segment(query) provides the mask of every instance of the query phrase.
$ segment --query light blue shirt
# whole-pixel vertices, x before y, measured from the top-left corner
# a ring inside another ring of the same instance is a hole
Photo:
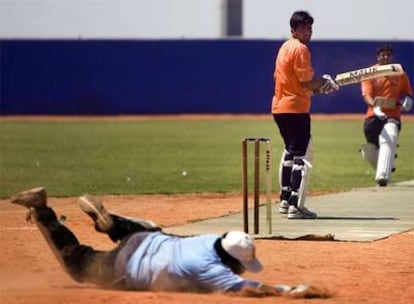
[[[126,275],[125,280],[128,288],[139,290],[189,291],[196,292],[210,292],[217,291],[238,290],[247,285],[256,287],[262,283],[246,280],[232,272],[230,268],[223,264],[214,247],[214,243],[220,236],[211,234],[191,237],[180,237],[163,234],[162,232],[156,232],[151,234],[143,241],[132,255],[126,266]]]

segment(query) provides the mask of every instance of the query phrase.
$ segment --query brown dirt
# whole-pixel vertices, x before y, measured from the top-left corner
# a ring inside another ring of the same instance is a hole
[[[414,298],[414,231],[409,231],[380,241],[367,243],[345,242],[257,240],[257,253],[266,268],[259,274],[246,274],[248,278],[260,280],[269,284],[290,284],[307,283],[326,288],[334,294],[333,298],[321,300],[310,300],[314,303],[338,304],[361,303],[411,303]],[[191,303],[195,304],[200,303],[304,303],[310,301],[279,298],[266,298],[260,299],[238,298],[220,294],[201,295],[197,294],[110,291],[87,284],[81,285],[72,281],[61,268],[34,225],[27,224],[24,220],[25,212],[23,208],[11,204],[6,200],[0,200],[0,243],[2,248],[0,258],[0,303],[7,303],[111,303]],[[241,210],[241,197],[237,195],[205,194],[184,195],[106,196],[101,198],[110,210],[125,215],[150,219],[164,227],[183,224],[191,221],[224,215]],[[91,245],[99,249],[110,249],[114,245],[103,235],[95,232],[89,219],[78,209],[76,198],[49,198],[49,204],[59,213],[67,216],[67,224],[75,233],[81,242]],[[54,116],[1,116],[0,120],[57,120],[112,119],[133,120],[158,119],[186,119],[190,120],[211,119],[269,119],[269,115],[183,115],[179,116],[118,116],[98,117]],[[324,120],[363,120],[363,114],[352,114],[348,115],[313,115],[313,119]],[[404,115],[403,120],[414,120],[414,115]]]
[[[314,303],[411,303],[414,298],[414,230],[379,241],[367,243],[343,242],[257,240],[258,254],[266,267],[261,273],[247,276],[271,284],[283,283],[288,284],[307,283],[326,288],[335,294],[331,299],[311,300]],[[73,282],[62,270],[34,225],[27,224],[24,220],[25,210],[2,199],[0,203],[0,237],[2,252],[0,256],[0,303],[7,303],[133,303],[243,303],[303,303],[310,300],[296,300],[280,298],[266,298],[262,299],[240,298],[218,294],[208,295],[169,293],[109,291],[87,284],[83,285]],[[188,195],[107,196],[101,198],[110,210],[125,215],[151,219],[164,227],[181,224],[195,220],[223,215],[241,210],[241,197],[237,195],[205,194],[192,194]],[[77,235],[81,242],[89,244],[101,249],[109,249],[114,245],[103,235],[95,232],[88,217],[81,212],[77,206],[76,198],[49,198],[49,204],[59,213],[67,216],[67,224]]]

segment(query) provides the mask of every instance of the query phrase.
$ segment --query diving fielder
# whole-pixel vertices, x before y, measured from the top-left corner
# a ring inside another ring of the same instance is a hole
[[[389,77],[390,76],[364,81],[361,83],[362,95],[365,102],[368,106],[364,123],[364,133],[367,143],[363,144],[360,150],[363,158],[369,162],[376,171],[375,178],[376,183],[382,187],[387,186],[391,179],[391,174],[394,168],[394,163],[398,138],[401,127],[401,111],[411,111],[413,102],[412,98],[413,92],[407,76],[404,72],[402,75]],[[382,65],[390,64],[392,60],[393,50],[391,46],[387,45],[383,45],[377,48],[377,66]]]
[[[47,205],[46,191],[42,186],[21,192],[11,198],[11,203],[19,205],[28,209],[26,220],[34,222],[65,271],[77,282],[89,282],[104,288],[141,291],[145,290],[158,291],[193,292],[205,293],[220,292],[243,296],[285,296],[297,298],[322,297],[330,296],[327,291],[308,285],[289,286],[285,285],[268,285],[258,281],[245,279],[240,275],[246,271],[259,272],[263,267],[255,254],[256,249],[253,237],[243,232],[231,231],[222,235],[208,234],[186,237],[163,233],[160,228],[151,221],[129,218],[109,213],[100,201],[89,195],[79,197],[79,207],[92,219],[97,232],[107,234],[110,239],[118,244],[110,251],[97,250],[89,246],[81,244],[73,232],[59,220],[54,210]]]

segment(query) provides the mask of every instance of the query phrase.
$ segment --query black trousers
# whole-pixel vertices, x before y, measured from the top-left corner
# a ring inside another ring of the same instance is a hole
[[[143,239],[151,232],[160,230],[160,228],[154,228],[148,229],[135,222],[115,215],[111,215],[114,220],[114,227],[106,234],[114,241],[120,241],[118,245],[113,249],[109,251],[102,251],[96,250],[90,246],[80,244],[75,235],[65,226],[59,222],[55,213],[50,207],[40,207],[35,209],[37,222],[44,227],[44,236],[54,252],[62,263],[67,273],[77,282],[87,282],[108,288],[124,288],[123,283],[123,268],[131,255]],[[131,238],[134,242],[128,242]]]
[[[379,148],[379,136],[383,130],[384,126],[387,122],[387,120],[382,120],[376,117],[377,116],[373,116],[365,119],[363,124],[364,134],[367,142],[375,145]],[[401,121],[398,119],[392,119],[395,121],[397,125],[399,130],[401,130]]]
[[[304,156],[306,152],[311,136],[311,123],[310,114],[306,113],[285,113],[283,114],[273,114],[274,120],[278,127],[281,135],[283,139],[286,151],[287,151],[294,156]]]

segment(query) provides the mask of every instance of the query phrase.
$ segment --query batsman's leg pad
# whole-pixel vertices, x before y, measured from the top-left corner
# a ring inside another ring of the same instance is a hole
[[[303,159],[304,165],[302,169],[302,176],[300,185],[298,193],[298,205],[301,209],[304,206],[306,198],[306,194],[309,182],[313,159],[313,148],[312,141],[310,138],[309,143],[306,152],[306,153]]]
[[[386,182],[390,181],[392,170],[394,163],[399,131],[398,125],[393,122],[387,122],[381,132],[379,136],[379,145],[378,161],[376,169],[376,176],[375,178],[377,182],[381,180],[385,180]]]
[[[303,157],[295,157],[294,162],[294,164],[292,170],[292,191],[294,192],[298,192],[302,181],[302,171],[304,170],[305,164]]]
[[[371,143],[361,144],[360,150],[362,157],[375,169],[377,168],[378,156],[378,150],[379,150],[375,144]]]
[[[280,199],[283,200],[288,200],[289,197],[291,192],[292,171],[293,165],[293,155],[287,151],[285,150],[282,155],[279,168],[279,181],[281,192]]]
[[[306,193],[309,181],[310,171],[312,167],[309,162],[302,158],[298,157],[299,158],[295,158],[294,163],[292,175],[292,194],[295,193],[298,197],[298,204],[297,204],[300,208],[304,206],[304,204],[306,197]]]

